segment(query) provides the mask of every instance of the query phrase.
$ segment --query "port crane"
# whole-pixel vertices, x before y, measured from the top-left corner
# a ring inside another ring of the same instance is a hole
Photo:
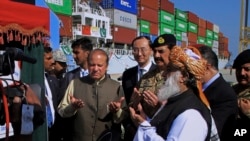
[[[239,53],[248,48],[248,44],[250,43],[250,27],[248,27],[248,10],[249,0],[241,0],[241,11],[240,16],[241,14],[240,19],[240,35],[239,40],[240,38],[239,47]]]

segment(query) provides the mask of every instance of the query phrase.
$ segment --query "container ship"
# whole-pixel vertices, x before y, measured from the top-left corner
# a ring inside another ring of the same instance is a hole
[[[131,67],[137,65],[133,58],[130,48],[131,48],[131,41],[136,37],[142,35],[149,36],[152,41],[160,34],[169,33],[174,34],[177,39],[177,45],[182,47],[194,44],[203,44],[211,47],[217,55],[219,59],[219,69],[223,69],[230,58],[230,54],[228,48],[228,38],[219,30],[219,26],[210,21],[206,20],[204,17],[200,17],[191,11],[184,11],[174,6],[174,2],[167,0],[104,0],[73,0],[72,5],[73,9],[71,18],[72,22],[72,39],[76,39],[85,36],[91,38],[96,47],[100,47],[106,50],[110,57],[110,61],[108,71],[111,74],[117,74],[121,73],[126,69]],[[70,44],[68,38],[64,38],[61,48],[63,49]],[[69,70],[76,67],[72,58],[68,62],[69,66]],[[62,22],[69,22],[63,20],[62,18]]]
[[[110,61],[108,71],[111,74],[120,74],[126,69],[136,65],[131,52],[131,41],[136,37],[142,35],[149,36],[152,41],[160,34],[169,33],[174,34],[177,39],[177,45],[182,47],[194,44],[204,44],[210,46],[218,56],[219,60],[219,69],[223,69],[230,58],[230,54],[228,48],[228,38],[219,30],[219,26],[191,11],[184,11],[175,6],[174,2],[167,0],[92,0],[73,0],[62,3],[58,3],[57,1],[46,1],[51,9],[57,16],[61,24],[60,31],[60,47],[68,57],[68,70],[74,69],[76,67],[70,49],[71,41],[85,36],[90,38],[94,44],[94,46],[107,50],[110,57]]]

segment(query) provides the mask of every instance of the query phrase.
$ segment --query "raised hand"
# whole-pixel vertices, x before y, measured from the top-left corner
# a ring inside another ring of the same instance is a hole
[[[146,120],[146,116],[142,109],[142,108],[141,104],[138,104],[137,109],[137,113],[133,107],[129,107],[130,115],[130,116],[132,120],[136,126],[140,125],[142,122]]]
[[[114,101],[109,103],[108,105],[109,109],[109,111],[115,113],[120,109],[121,109],[121,106],[123,102],[125,99],[126,98],[122,97],[117,101]]]
[[[80,99],[75,98],[73,95],[70,95],[69,94],[71,103],[73,106],[74,107],[77,109],[84,107],[84,102]]]
[[[159,105],[160,103],[158,99],[157,95],[152,92],[148,90],[147,90],[143,92],[143,100],[149,105],[153,107],[155,107]]]
[[[129,103],[129,106],[132,106],[136,111],[137,109],[137,107],[140,102],[142,98],[142,96],[138,89],[136,88],[134,88],[133,95],[132,93],[131,100],[130,99],[131,103]]]
[[[245,98],[239,98],[238,101],[238,105],[240,109],[242,112],[243,113],[250,118],[250,100]]]

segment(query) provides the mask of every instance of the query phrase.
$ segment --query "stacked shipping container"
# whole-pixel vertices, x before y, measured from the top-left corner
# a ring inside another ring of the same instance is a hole
[[[189,43],[190,44],[196,44],[198,39],[198,27],[199,19],[197,15],[189,11],[185,12],[187,13],[187,20],[188,18],[187,25],[187,35]]]
[[[200,44],[206,44],[206,21],[204,19],[200,18],[199,17],[198,26],[198,34],[196,35],[198,35],[197,39],[197,43]]]
[[[158,6],[159,8],[158,0],[142,0],[138,1],[138,34],[140,35],[149,36],[153,41],[158,35]]]
[[[218,26],[207,20],[203,19],[199,17],[194,13],[190,11],[183,11],[180,9],[174,7],[174,3],[170,1],[166,0],[141,0],[137,1],[131,0],[104,0],[99,4],[107,11],[107,15],[111,18],[113,26],[113,42],[117,43],[130,44],[133,38],[139,35],[146,35],[151,37],[151,40],[154,40],[157,36],[161,34],[168,33],[175,34],[177,39],[177,45],[184,46],[195,44],[204,44],[212,47],[215,52],[218,56],[228,57],[228,38],[223,36],[223,34],[220,34]],[[122,35],[130,35],[128,36],[120,36]]]
[[[131,0],[119,0],[121,1],[115,0],[104,0],[100,2],[100,4],[105,11],[107,16],[111,19],[111,32],[113,36],[112,42],[122,44],[130,44],[133,39],[137,36],[137,1]]]
[[[175,26],[175,19],[174,12],[175,12],[174,8],[174,4],[172,2],[164,0],[160,0],[159,15],[159,34],[169,33],[174,34],[175,34],[174,30]]]

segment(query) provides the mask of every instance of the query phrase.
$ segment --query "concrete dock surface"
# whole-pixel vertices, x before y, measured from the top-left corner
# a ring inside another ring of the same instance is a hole
[[[218,71],[223,75],[223,76],[226,81],[232,84],[237,82],[236,79],[235,75],[235,71],[233,68],[230,72],[230,69],[222,69]],[[111,74],[111,78],[115,80],[116,80],[123,74]]]

